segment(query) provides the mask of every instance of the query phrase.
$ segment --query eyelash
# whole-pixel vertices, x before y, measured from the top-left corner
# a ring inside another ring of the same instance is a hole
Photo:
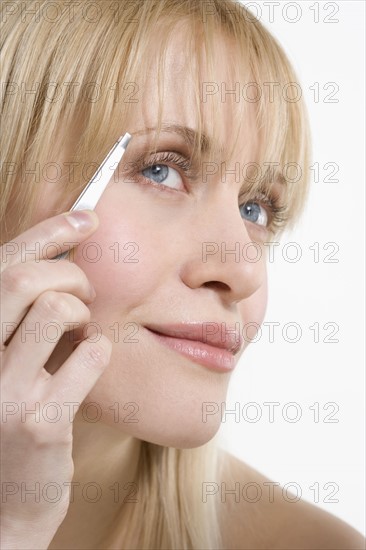
[[[150,156],[139,158],[136,162],[136,171],[140,172],[157,164],[166,164],[173,168],[179,168],[184,174],[186,178],[195,181],[199,174],[193,169],[189,160],[174,152],[167,152],[163,153],[157,153]],[[256,202],[265,207],[269,218],[267,229],[274,233],[287,222],[287,218],[285,214],[286,207],[281,205],[277,196],[273,194],[269,196],[263,192],[259,191],[254,197],[247,198],[238,206],[241,206],[248,202]],[[163,191],[170,190],[169,187],[160,184],[156,184],[148,178],[141,177],[155,187]],[[172,188],[171,192],[176,192]]]
[[[164,153],[158,153],[151,156],[141,158],[137,160],[136,165],[137,171],[141,172],[146,169],[158,164],[165,164],[173,168],[179,168],[187,179],[194,181],[197,179],[197,173],[193,169],[189,160],[177,153],[173,152],[166,152]],[[155,184],[149,179],[141,176],[152,185],[163,190],[167,189],[169,192],[170,188],[160,184]]]
[[[256,202],[260,204],[265,207],[269,216],[268,219],[269,219],[267,229],[271,230],[274,233],[282,227],[286,223],[287,219],[285,212],[287,207],[280,205],[279,200],[276,195],[267,195],[260,191],[252,198],[248,198],[241,203],[244,204],[250,202]]]

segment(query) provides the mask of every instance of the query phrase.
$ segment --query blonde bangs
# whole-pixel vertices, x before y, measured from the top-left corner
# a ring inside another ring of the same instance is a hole
[[[286,227],[293,225],[300,215],[308,193],[310,157],[310,132],[307,112],[298,78],[280,44],[270,35],[259,21],[248,15],[248,11],[229,9],[234,2],[223,3],[218,0],[212,0],[211,4],[215,6],[216,17],[208,17],[204,24],[198,24],[198,31],[192,32],[191,39],[190,58],[194,59],[202,47],[205,53],[206,73],[210,82],[215,82],[215,52],[220,46],[221,38],[227,39],[228,43],[234,46],[235,54],[227,60],[233,78],[228,85],[228,91],[238,85],[240,100],[234,104],[235,114],[234,123],[231,129],[231,148],[227,151],[230,159],[237,147],[244,149],[248,135],[243,139],[242,131],[250,107],[254,105],[256,109],[256,123],[260,146],[255,158],[249,160],[254,169],[242,177],[248,195],[254,195],[259,191],[270,196],[274,187],[279,184],[281,188],[280,210],[283,223],[279,225],[277,235]],[[190,74],[195,86],[196,99],[197,127],[200,137],[207,118],[207,111],[203,113],[202,96],[202,77],[199,70],[192,64],[196,70]],[[212,143],[219,143],[222,132],[222,118],[220,114],[220,102],[222,108],[222,96],[218,94],[210,103],[210,121],[212,125]],[[208,161],[214,161],[217,151],[213,150],[208,152]],[[199,141],[195,153],[199,155]],[[254,89],[254,95],[248,91]]]
[[[273,183],[282,182],[283,220],[290,224],[297,219],[307,195],[310,140],[306,109],[302,98],[293,102],[289,94],[301,90],[296,75],[280,45],[246,9],[228,9],[239,3],[211,0],[210,16],[204,16],[202,3],[191,0],[186,1],[136,0],[134,4],[122,1],[118,19],[112,10],[106,10],[90,34],[90,24],[82,15],[81,8],[75,7],[72,25],[66,15],[55,25],[47,21],[26,23],[10,15],[3,26],[4,39],[2,56],[3,80],[24,83],[29,90],[36,82],[40,83],[38,94],[26,94],[27,109],[18,109],[17,95],[5,94],[3,102],[3,129],[1,147],[4,161],[16,163],[16,169],[11,174],[2,174],[2,204],[4,209],[13,195],[13,216],[17,216],[17,227],[20,232],[28,226],[38,187],[31,174],[20,177],[20,163],[32,167],[37,160],[41,167],[52,159],[56,163],[59,154],[65,149],[76,126],[77,140],[72,156],[73,168],[72,179],[63,174],[59,181],[65,201],[59,208],[67,209],[74,201],[117,138],[128,129],[126,123],[137,101],[143,101],[137,83],[146,71],[152,41],[160,28],[159,43],[154,50],[158,63],[158,92],[159,96],[158,125],[154,143],[156,147],[162,124],[164,64],[166,51],[177,26],[185,24],[188,78],[195,91],[196,130],[198,135],[193,154],[203,163],[200,154],[207,117],[210,121],[212,143],[219,144],[222,131],[222,119],[220,115],[221,94],[204,104],[202,100],[202,59],[209,82],[215,82],[215,56],[223,35],[237,52],[227,62],[233,75],[232,82],[240,85],[240,101],[234,105],[235,115],[231,136],[229,158],[242,138],[241,131],[249,107],[255,106],[260,143],[254,175],[245,180],[248,193],[265,192],[269,194]],[[216,151],[207,149],[205,161],[214,162]],[[47,5],[47,0],[30,0],[29,5]],[[244,91],[254,90],[257,96],[249,97]],[[17,132],[10,132],[10,126],[17,128]],[[46,85],[57,82],[58,88]]]

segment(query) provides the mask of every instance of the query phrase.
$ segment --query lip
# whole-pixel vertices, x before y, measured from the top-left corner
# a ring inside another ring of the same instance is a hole
[[[207,322],[161,325],[154,324],[144,325],[157,340],[162,344],[167,346],[192,360],[197,363],[216,371],[225,372],[235,369],[235,356],[241,349],[243,342],[241,335],[237,332],[227,332],[224,322],[219,323],[211,321]]]

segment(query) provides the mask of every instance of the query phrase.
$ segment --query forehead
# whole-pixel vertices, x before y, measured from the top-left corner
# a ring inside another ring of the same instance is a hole
[[[151,40],[143,61],[144,70],[141,71],[137,82],[139,99],[131,110],[131,132],[158,127],[159,109],[159,92],[161,98],[162,118],[163,124],[178,125],[196,130],[199,116],[202,121],[202,130],[208,137],[215,136],[214,147],[218,150],[230,150],[236,137],[235,128],[240,134],[235,151],[254,157],[258,144],[258,134],[256,120],[256,104],[245,100],[242,93],[244,83],[238,78],[244,69],[245,60],[239,54],[232,40],[225,36],[221,32],[217,34],[210,50],[214,63],[210,66],[203,44],[198,40],[195,44],[194,51],[189,47],[191,35],[185,24],[176,27],[169,37],[165,50],[161,55],[162,40],[158,33]],[[252,81],[248,69],[246,82]]]

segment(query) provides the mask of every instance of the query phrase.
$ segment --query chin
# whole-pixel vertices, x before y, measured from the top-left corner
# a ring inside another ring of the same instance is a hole
[[[102,407],[103,412],[100,422],[96,423],[111,429],[110,434],[115,438],[131,437],[165,447],[184,448],[195,448],[206,444],[215,436],[221,425],[221,414],[208,415],[207,418],[203,418],[202,409],[202,402],[196,405],[192,401],[189,405],[181,403],[164,402],[157,400],[151,408],[151,403],[135,410],[131,406],[124,414],[124,418],[120,417],[120,421],[116,423],[114,414],[116,409],[112,412],[107,406]],[[84,408],[98,400],[90,393],[88,397],[83,403]],[[121,403],[120,411],[124,410]]]
[[[185,422],[184,422],[177,426],[169,426],[165,425],[163,429],[155,433],[149,434],[149,437],[140,437],[140,439],[165,447],[171,447],[181,449],[185,449],[196,448],[204,445],[210,441],[217,433],[220,427],[220,422],[212,422],[214,421],[199,426]]]
[[[89,394],[86,401],[99,403],[103,412],[101,421],[110,426],[118,438],[118,433],[162,446],[180,448],[194,448],[204,445],[214,438],[221,425],[221,405],[225,403],[231,373],[217,373],[183,359],[173,362],[165,357],[147,362],[145,357],[118,358],[116,353],[114,362],[107,368]]]

